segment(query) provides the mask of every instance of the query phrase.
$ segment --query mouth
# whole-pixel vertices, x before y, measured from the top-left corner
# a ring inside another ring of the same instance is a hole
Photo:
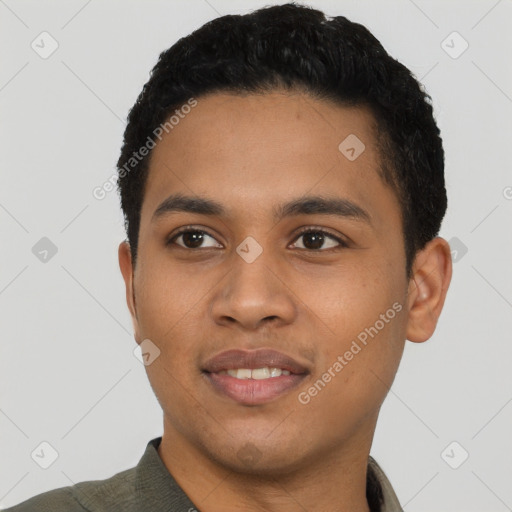
[[[259,349],[254,351],[232,350],[220,353],[206,362],[202,371],[215,393],[243,405],[258,405],[272,401],[288,393],[302,382],[309,373],[308,368],[289,356],[271,349]]]

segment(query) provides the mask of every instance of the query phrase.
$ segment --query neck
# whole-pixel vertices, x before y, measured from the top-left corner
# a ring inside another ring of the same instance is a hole
[[[158,452],[165,466],[189,498],[204,512],[238,512],[242,510],[249,512],[297,512],[302,511],[370,512],[366,496],[367,463],[375,425],[369,426],[365,432],[358,431],[355,438],[322,454],[316,454],[308,460],[304,460],[292,468],[288,467],[282,471],[259,470],[242,472],[235,467],[220,463],[173,428],[168,422],[164,422],[164,433]]]

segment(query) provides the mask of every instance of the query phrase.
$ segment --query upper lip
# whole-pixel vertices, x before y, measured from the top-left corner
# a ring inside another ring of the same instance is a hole
[[[275,350],[269,349],[246,350],[236,349],[232,349],[220,353],[206,361],[203,370],[210,373],[216,373],[224,370],[245,368],[248,369],[254,369],[268,367],[280,368],[289,371],[294,374],[303,374],[308,372],[307,368],[289,356]]]

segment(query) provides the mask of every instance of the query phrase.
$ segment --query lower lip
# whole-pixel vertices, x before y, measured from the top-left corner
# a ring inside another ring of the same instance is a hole
[[[205,373],[209,382],[214,386],[215,390],[241,404],[246,405],[256,405],[265,403],[273,400],[287,393],[294,388],[305,378],[305,374],[296,375],[298,374],[283,375],[260,380],[254,379],[238,379],[229,375],[214,373]]]

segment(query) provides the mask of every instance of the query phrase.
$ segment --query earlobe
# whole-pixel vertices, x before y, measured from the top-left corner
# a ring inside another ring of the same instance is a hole
[[[131,253],[131,249],[129,243],[124,241],[119,245],[118,252],[119,265],[125,283],[126,299],[132,320],[134,331],[135,341],[139,340],[139,332],[134,292],[133,275],[133,269]]]
[[[452,274],[452,263],[449,245],[443,238],[437,237],[427,244],[416,256],[413,268],[413,274],[409,283],[409,294],[407,334],[407,339],[414,342],[423,342],[429,339],[434,332],[445,301]]]

